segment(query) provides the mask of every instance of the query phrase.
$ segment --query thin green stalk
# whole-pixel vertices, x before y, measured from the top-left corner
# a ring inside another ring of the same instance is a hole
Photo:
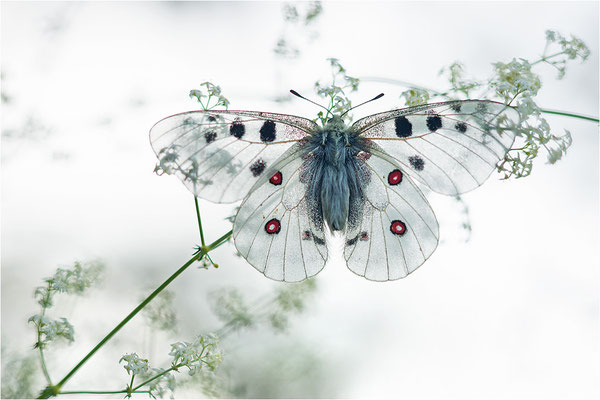
[[[597,123],[600,122],[598,118],[584,115],[567,112],[559,111],[544,109],[540,109],[540,112],[544,113],[571,117],[585,120],[592,121]]]
[[[52,382],[47,369],[43,352],[42,346],[39,346],[39,349],[40,361],[43,373],[46,379],[49,386],[52,386]],[[38,344],[40,340],[40,335],[38,331]]]
[[[541,62],[546,62],[548,59],[564,54],[564,50],[560,52],[556,53],[549,56],[543,56],[538,60],[529,64],[532,66]]]
[[[137,389],[162,376],[182,366],[183,366],[183,364],[179,364],[170,368],[139,384],[134,388],[133,387],[133,391],[137,391]]]
[[[40,362],[42,369],[44,375],[48,384],[48,385],[52,386],[52,382],[48,372],[43,352],[43,346],[41,343],[41,332],[38,324],[36,328],[37,332],[37,341],[39,352],[40,358]],[[47,304],[49,302],[50,294],[50,283],[48,283],[46,292],[46,296],[43,303]],[[45,316],[46,308],[45,306],[42,306],[42,311],[41,315],[42,319]]]
[[[118,391],[72,391],[60,392],[61,395],[76,394],[112,394],[127,393],[127,390],[122,390]],[[142,392],[137,392],[140,393],[144,393]]]
[[[229,240],[232,234],[232,231],[229,231],[214,242],[208,246],[206,251],[207,253],[222,245],[224,243]]]
[[[205,243],[202,226],[201,220],[199,207],[198,203],[198,199],[195,195],[194,197],[195,205],[198,223],[199,231],[200,233],[201,245],[203,249],[205,247]]]

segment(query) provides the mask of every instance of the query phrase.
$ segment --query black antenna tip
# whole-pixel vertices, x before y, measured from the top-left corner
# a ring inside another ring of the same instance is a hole
[[[384,93],[380,93],[380,94],[376,96],[373,100],[376,100],[384,96]]]
[[[302,96],[294,90],[290,90],[290,94],[291,93],[296,96],[302,98],[304,97]]]

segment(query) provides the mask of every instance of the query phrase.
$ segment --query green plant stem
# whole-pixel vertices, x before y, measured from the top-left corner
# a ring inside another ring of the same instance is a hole
[[[39,352],[41,365],[43,373],[47,381],[48,385],[52,386],[52,383],[46,365],[42,347],[40,345],[39,348]],[[38,343],[39,341],[39,333],[38,335]]]
[[[564,51],[563,51],[547,56],[541,56],[543,57],[529,64],[532,66],[541,62],[547,62],[548,59],[564,54]]]
[[[210,245],[200,251],[189,260],[167,279],[128,315],[112,330],[70,371],[67,374],[58,384],[51,388],[50,392],[56,394],[66,392],[60,392],[60,388],[82,367],[89,358],[90,358],[124,326],[151,301],[175,279],[192,264],[203,257],[208,252],[220,246],[230,238],[232,231],[229,231]],[[49,395],[46,389],[39,398],[43,398]]]
[[[600,122],[598,118],[568,112],[552,110],[544,109],[540,109],[540,112],[548,114],[558,115],[571,117],[585,120],[592,121],[597,123]]]
[[[112,394],[127,393],[127,390],[122,390],[118,391],[70,391],[60,392],[61,396],[63,393],[64,395],[73,394]]]
[[[133,391],[137,391],[137,389],[162,376],[174,370],[183,366],[183,364],[179,364],[177,365],[172,367],[168,369],[141,383],[134,388],[133,387]]]
[[[48,385],[52,386],[52,382],[47,369],[43,352],[43,346],[41,342],[41,333],[39,325],[37,325],[37,342],[39,350],[40,362],[42,369],[44,375],[48,384]],[[50,296],[50,283],[48,283],[47,287],[45,301],[43,303],[48,304]],[[44,317],[47,309],[45,306],[43,306],[41,316]]]
[[[201,220],[199,207],[198,203],[198,199],[195,195],[194,197],[195,205],[198,223],[199,231],[200,233],[201,245],[204,249],[205,245],[205,241],[203,233],[202,224]]]

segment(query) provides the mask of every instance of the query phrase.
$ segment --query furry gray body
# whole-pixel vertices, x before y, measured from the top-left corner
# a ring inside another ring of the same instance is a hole
[[[364,165],[364,161],[356,157],[359,152],[368,152],[368,142],[352,132],[339,117],[334,117],[316,134],[311,136],[305,147],[304,182],[308,183],[307,190],[307,202],[311,210],[310,215],[314,223],[320,228],[325,221],[331,231],[344,231],[348,225],[352,226],[359,221],[364,201],[363,189],[369,181],[368,169]]]

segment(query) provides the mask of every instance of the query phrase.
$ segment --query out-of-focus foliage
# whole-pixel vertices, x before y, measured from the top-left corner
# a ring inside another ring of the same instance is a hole
[[[311,1],[307,2],[286,2],[282,4],[282,12],[284,23],[283,30],[276,42],[273,52],[279,57],[286,59],[297,59],[302,53],[301,47],[305,44],[300,40],[306,38],[309,43],[318,38],[318,33],[314,26],[322,13],[323,9],[321,1]]]
[[[143,309],[142,313],[148,324],[151,327],[159,330],[177,332],[177,317],[174,305],[175,293],[168,290],[164,290]]]
[[[39,379],[39,369],[36,364],[34,355],[19,355],[9,354],[3,346],[2,349],[2,373],[1,398],[5,399],[10,398],[18,398],[22,399],[35,397],[35,393],[34,386]]]

